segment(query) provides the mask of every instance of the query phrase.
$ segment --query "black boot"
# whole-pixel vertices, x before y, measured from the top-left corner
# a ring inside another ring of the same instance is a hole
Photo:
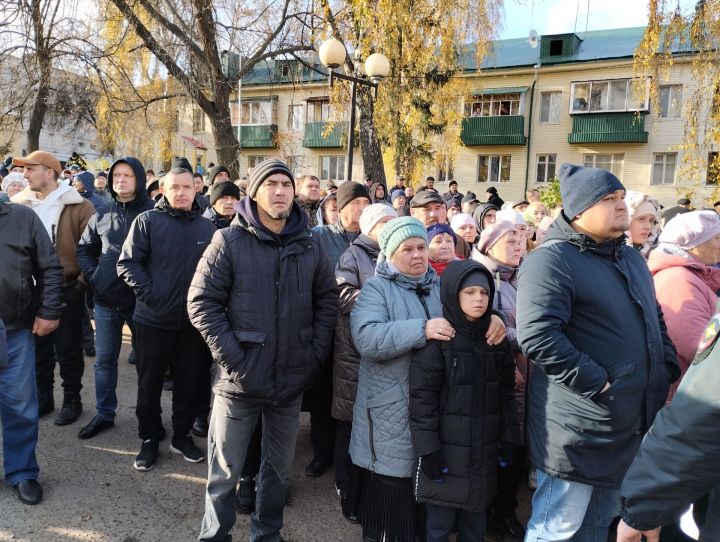
[[[239,514],[251,514],[255,508],[255,499],[256,495],[255,482],[252,476],[240,478],[239,486],[236,493],[236,509]]]
[[[54,421],[55,425],[62,426],[68,425],[74,423],[79,417],[82,412],[82,406],[80,396],[79,394],[65,394],[62,408],[58,413]]]
[[[42,394],[38,394],[39,417],[41,417],[48,414],[54,410],[54,399],[52,393],[46,395]]]

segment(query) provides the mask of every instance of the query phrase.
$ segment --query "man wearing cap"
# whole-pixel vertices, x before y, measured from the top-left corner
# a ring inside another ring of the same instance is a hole
[[[315,175],[305,175],[299,178],[297,189],[296,201],[308,218],[308,223],[311,228],[317,226],[317,211],[321,200],[320,181]]]
[[[2,427],[3,469],[6,482],[14,488],[20,501],[26,504],[38,504],[43,498],[42,488],[37,480],[39,469],[35,452],[38,438],[38,403],[35,374],[35,345],[33,334],[38,338],[45,337],[56,329],[63,310],[61,298],[63,271],[44,226],[36,213],[22,206],[0,202],[0,306],[0,423]]]
[[[85,278],[92,287],[95,312],[96,353],[95,370],[96,416],[77,434],[80,439],[88,439],[113,426],[117,407],[116,391],[118,371],[118,358],[121,350],[123,325],[127,324],[134,336],[133,312],[135,304],[135,293],[117,274],[116,265],[127,233],[134,219],[140,214],[153,208],[155,203],[147,196],[145,185],[145,171],[141,163],[134,157],[126,157],[117,160],[110,168],[109,192],[113,198],[111,204],[102,207],[91,217],[80,241],[77,252],[78,262]]]
[[[256,510],[251,517],[251,540],[279,540],[289,476],[294,454],[302,395],[310,386],[330,351],[337,310],[337,286],[320,239],[307,229],[307,218],[294,201],[294,177],[284,162],[272,158],[259,163],[250,174],[247,197],[240,202],[237,218],[231,227],[218,232],[198,265],[188,297],[188,310],[193,324],[205,338],[219,367],[214,384],[215,396],[209,434],[209,446],[213,451],[209,468],[204,515],[199,540],[227,541],[235,519],[235,493],[251,437],[259,418],[263,418],[262,457],[257,489]]]
[[[685,197],[684,197],[677,200],[677,205],[663,210],[661,214],[662,222],[663,227],[673,218],[679,214],[687,213],[691,211],[691,200]]]
[[[210,188],[216,183],[224,181],[230,181],[230,175],[229,171],[227,167],[223,165],[216,165],[210,169],[207,177]]]
[[[426,182],[425,186],[419,188],[417,192],[424,191],[432,191],[436,193],[438,193],[438,192],[434,187],[435,180],[433,176],[429,176],[426,178]]]
[[[212,186],[209,199],[210,205],[202,215],[213,222],[218,230],[229,226],[236,213],[235,206],[240,199],[240,189],[233,183],[228,180],[217,182]]]
[[[391,192],[396,190],[400,190],[404,191],[406,187],[405,184],[405,176],[403,175],[397,175],[396,178],[396,184],[393,188]]]
[[[82,412],[81,395],[84,362],[82,348],[82,328],[79,324],[85,309],[84,284],[79,281],[81,271],[76,258],[76,249],[82,233],[95,210],[92,204],[71,187],[58,181],[62,169],[59,161],[50,153],[43,151],[35,151],[26,157],[14,159],[13,164],[23,167],[23,175],[28,184],[24,190],[13,197],[11,201],[31,207],[38,215],[54,246],[63,271],[62,302],[65,306],[58,327],[54,332],[36,339],[36,376],[38,392],[39,410],[41,416],[54,410],[53,386],[55,365],[59,362],[64,396],[63,405],[55,420],[55,425],[67,425],[75,422]]]
[[[94,182],[95,194],[101,198],[105,204],[111,203],[112,199],[111,195],[107,189],[108,180],[107,175],[104,171],[99,171],[95,176]]]
[[[196,199],[192,175],[186,168],[176,167],[165,177],[163,198],[149,211],[140,214],[132,223],[117,263],[117,273],[135,293],[136,301],[134,312],[138,381],[136,414],[139,423],[138,431],[142,444],[133,466],[138,471],[149,471],[155,465],[160,441],[167,436],[162,422],[160,401],[164,376],[169,366],[174,380],[172,411],[172,438],[169,451],[181,455],[187,462],[202,462],[205,455],[195,444],[189,433],[197,413],[198,382],[207,377],[207,367],[197,361],[206,355],[207,347],[200,334],[191,326],[186,307],[187,293],[197,263],[217,228],[203,216]]]
[[[474,192],[468,192],[461,200],[461,212],[463,213],[472,215],[475,209],[479,206],[480,202]]]
[[[458,207],[460,207],[462,200],[463,196],[458,190],[458,184],[456,180],[451,180],[449,184],[449,191],[443,194],[443,199],[447,201],[452,198],[456,200],[458,204]]]
[[[339,221],[335,224],[314,227],[312,233],[317,237],[324,248],[329,265],[334,270],[341,255],[360,234],[360,219],[363,209],[370,204],[369,192],[365,186],[352,181],[345,181],[336,192]],[[335,421],[331,415],[332,387],[332,367],[329,362],[321,370],[311,391],[306,398],[311,415],[311,437],[313,445],[313,459],[304,471],[308,477],[319,477],[333,462],[335,431]]]
[[[644,258],[624,241],[628,220],[624,186],[611,172],[564,163],[560,170],[560,187],[564,210],[550,227],[543,245],[529,254],[520,269],[517,302],[517,334],[522,353],[535,363],[527,403],[527,427],[530,458],[537,471],[538,486],[533,498],[532,514],[525,541],[582,540],[605,540],[610,523],[620,512],[619,486],[658,410],[664,405],[671,382],[680,376],[677,357],[655,297],[652,280]]]
[[[418,219],[428,228],[436,224],[448,224],[447,213],[447,208],[445,202],[437,191],[431,190],[422,190],[417,193],[410,204],[410,215]],[[458,257],[466,259],[471,255],[471,248],[461,236],[457,236],[455,252]]]

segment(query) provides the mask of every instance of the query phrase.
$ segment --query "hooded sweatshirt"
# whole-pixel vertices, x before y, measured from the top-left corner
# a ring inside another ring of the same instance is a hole
[[[473,213],[473,217],[475,220],[478,236],[479,237],[480,233],[484,230],[483,221],[486,214],[491,210],[499,211],[501,209],[495,205],[491,203],[485,203],[478,206]]]
[[[83,197],[87,199],[92,203],[96,210],[100,208],[106,201],[95,192],[94,181],[94,176],[89,172],[85,171],[77,174],[75,177],[81,181],[85,189],[83,192],[79,192]]]

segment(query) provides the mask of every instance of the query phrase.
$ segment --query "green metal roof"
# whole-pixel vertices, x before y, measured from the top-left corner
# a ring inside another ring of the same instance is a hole
[[[645,26],[617,29],[599,30],[577,33],[577,37],[581,40],[575,51],[571,54],[554,57],[542,57],[542,65],[588,62],[618,59],[631,59],[644,34]],[[320,64],[316,55],[312,55],[305,61],[323,73],[318,73],[294,60],[267,60],[258,64],[242,80],[243,85],[257,85],[323,82],[327,80],[325,67]],[[536,49],[529,46],[527,38],[494,40],[489,54],[483,59],[480,69],[484,70],[532,67],[541,61],[542,42]],[[460,64],[468,74],[477,71],[474,46],[469,46],[460,58]],[[289,64],[292,68],[290,77],[282,77],[280,66]],[[672,49],[673,53],[691,52],[687,47],[680,47],[676,42]]]
[[[478,89],[472,89],[472,95],[496,95],[500,94],[521,93],[525,93],[528,89],[527,85],[520,87],[506,87],[500,88]]]

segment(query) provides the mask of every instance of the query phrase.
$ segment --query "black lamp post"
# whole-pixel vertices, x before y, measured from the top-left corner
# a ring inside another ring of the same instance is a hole
[[[320,46],[319,55],[321,61],[329,70],[329,84],[331,88],[335,78],[351,82],[351,107],[349,125],[348,145],[346,163],[347,172],[346,179],[351,181],[354,149],[354,133],[356,109],[356,85],[360,84],[372,88],[376,96],[379,81],[389,74],[390,68],[389,59],[380,53],[374,53],[367,58],[364,64],[365,72],[368,76],[369,80],[333,71],[344,63],[347,54],[344,46],[340,41],[331,37]]]

